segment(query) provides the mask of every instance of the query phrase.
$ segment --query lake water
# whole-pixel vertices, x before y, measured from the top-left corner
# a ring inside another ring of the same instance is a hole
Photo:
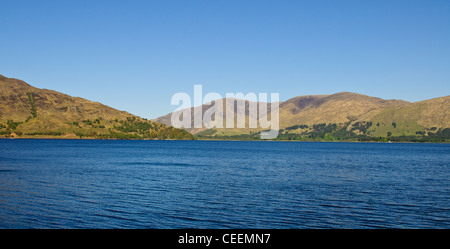
[[[450,228],[450,144],[345,143],[244,141],[136,141],[92,140],[52,140],[24,139],[18,140],[0,139],[0,228],[446,228]]]

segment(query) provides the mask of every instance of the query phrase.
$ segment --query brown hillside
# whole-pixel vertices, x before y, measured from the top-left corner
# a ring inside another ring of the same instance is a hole
[[[37,117],[44,119],[48,117],[56,117],[62,121],[75,121],[85,119],[94,119],[100,117],[107,119],[126,119],[127,116],[133,116],[125,111],[120,111],[96,102],[89,101],[85,99],[77,97],[73,97],[52,90],[40,89],[33,87],[21,80],[5,77],[0,75],[0,113],[4,118],[12,119],[16,121],[25,121],[31,114],[31,101],[34,101]],[[31,95],[32,100],[29,99]]]
[[[281,129],[291,126],[301,124],[337,123],[345,123],[350,120],[356,120],[361,117],[370,113],[377,113],[386,107],[401,106],[409,102],[398,100],[386,100],[379,98],[348,92],[342,92],[331,95],[317,95],[299,96],[280,103],[280,117],[279,115]],[[154,120],[171,126],[171,113],[161,117]],[[239,129],[216,129],[222,133],[228,132],[237,133]],[[248,110],[249,102],[246,100],[246,127],[248,127]],[[187,129],[192,133],[197,133],[204,130],[204,129]],[[205,105],[196,108],[203,108],[203,112],[209,108],[209,105]],[[249,129],[241,129],[244,132],[249,132]],[[194,108],[191,108],[191,112],[193,113]],[[270,111],[270,104],[267,109]],[[192,125],[193,123],[193,114],[192,116]],[[253,129],[257,131],[262,129]],[[236,113],[236,109],[233,111]]]
[[[347,92],[335,93],[337,94],[327,95],[301,96],[293,98],[284,102],[280,106],[280,128],[288,127],[293,125],[302,124],[335,123],[344,123],[349,121],[350,119],[355,120],[359,117],[369,113],[379,111],[384,108],[392,106],[399,106],[409,103],[401,100],[385,100],[380,98],[367,96],[360,94]]]
[[[93,102],[79,97],[74,97],[51,90],[36,88],[21,80],[10,78],[0,75],[0,136],[7,136],[12,133],[28,135],[38,134],[41,135],[51,135],[55,134],[73,136],[83,136],[107,138],[193,138],[186,131],[170,128],[162,124],[146,120],[124,111],[120,111],[97,102]]]

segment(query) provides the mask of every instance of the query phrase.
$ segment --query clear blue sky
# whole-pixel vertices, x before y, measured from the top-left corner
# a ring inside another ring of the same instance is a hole
[[[50,89],[96,101],[147,118],[155,118],[172,111],[177,107],[169,105],[172,95],[177,92],[193,93],[193,84],[203,84],[203,92],[217,92],[225,96],[225,92],[278,92],[282,101],[299,95],[322,94],[350,91],[388,99],[395,98],[410,101],[418,101],[450,94],[450,0],[400,1],[335,0],[325,1],[249,1],[245,0],[181,1],[44,1],[1,0],[0,5],[0,74],[24,80],[37,87]]]

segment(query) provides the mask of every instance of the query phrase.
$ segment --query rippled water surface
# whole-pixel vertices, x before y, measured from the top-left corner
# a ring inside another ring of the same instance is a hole
[[[0,139],[0,228],[450,228],[450,144],[342,143],[264,142],[226,141],[138,141],[84,140],[14,140]]]

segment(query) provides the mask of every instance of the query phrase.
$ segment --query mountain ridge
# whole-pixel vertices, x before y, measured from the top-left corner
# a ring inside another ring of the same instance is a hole
[[[320,136],[324,137],[326,133],[330,134],[343,134],[347,137],[368,136],[372,137],[407,136],[415,136],[419,134],[430,134],[450,127],[450,95],[416,102],[411,102],[395,99],[385,99],[352,92],[339,92],[334,94],[320,95],[307,95],[294,97],[280,103],[279,108],[280,129],[281,135],[311,136],[315,132],[330,124],[334,128],[326,128],[327,132],[319,132]],[[210,129],[200,128],[187,130],[194,134],[207,137],[234,137],[243,135],[253,137],[264,129],[259,128],[253,129],[248,129],[248,115],[246,115],[246,128],[216,128]],[[171,113],[153,120],[170,125]],[[204,112],[210,106],[202,105]],[[309,128],[294,128],[299,126]],[[192,110],[200,107],[191,107]]]

